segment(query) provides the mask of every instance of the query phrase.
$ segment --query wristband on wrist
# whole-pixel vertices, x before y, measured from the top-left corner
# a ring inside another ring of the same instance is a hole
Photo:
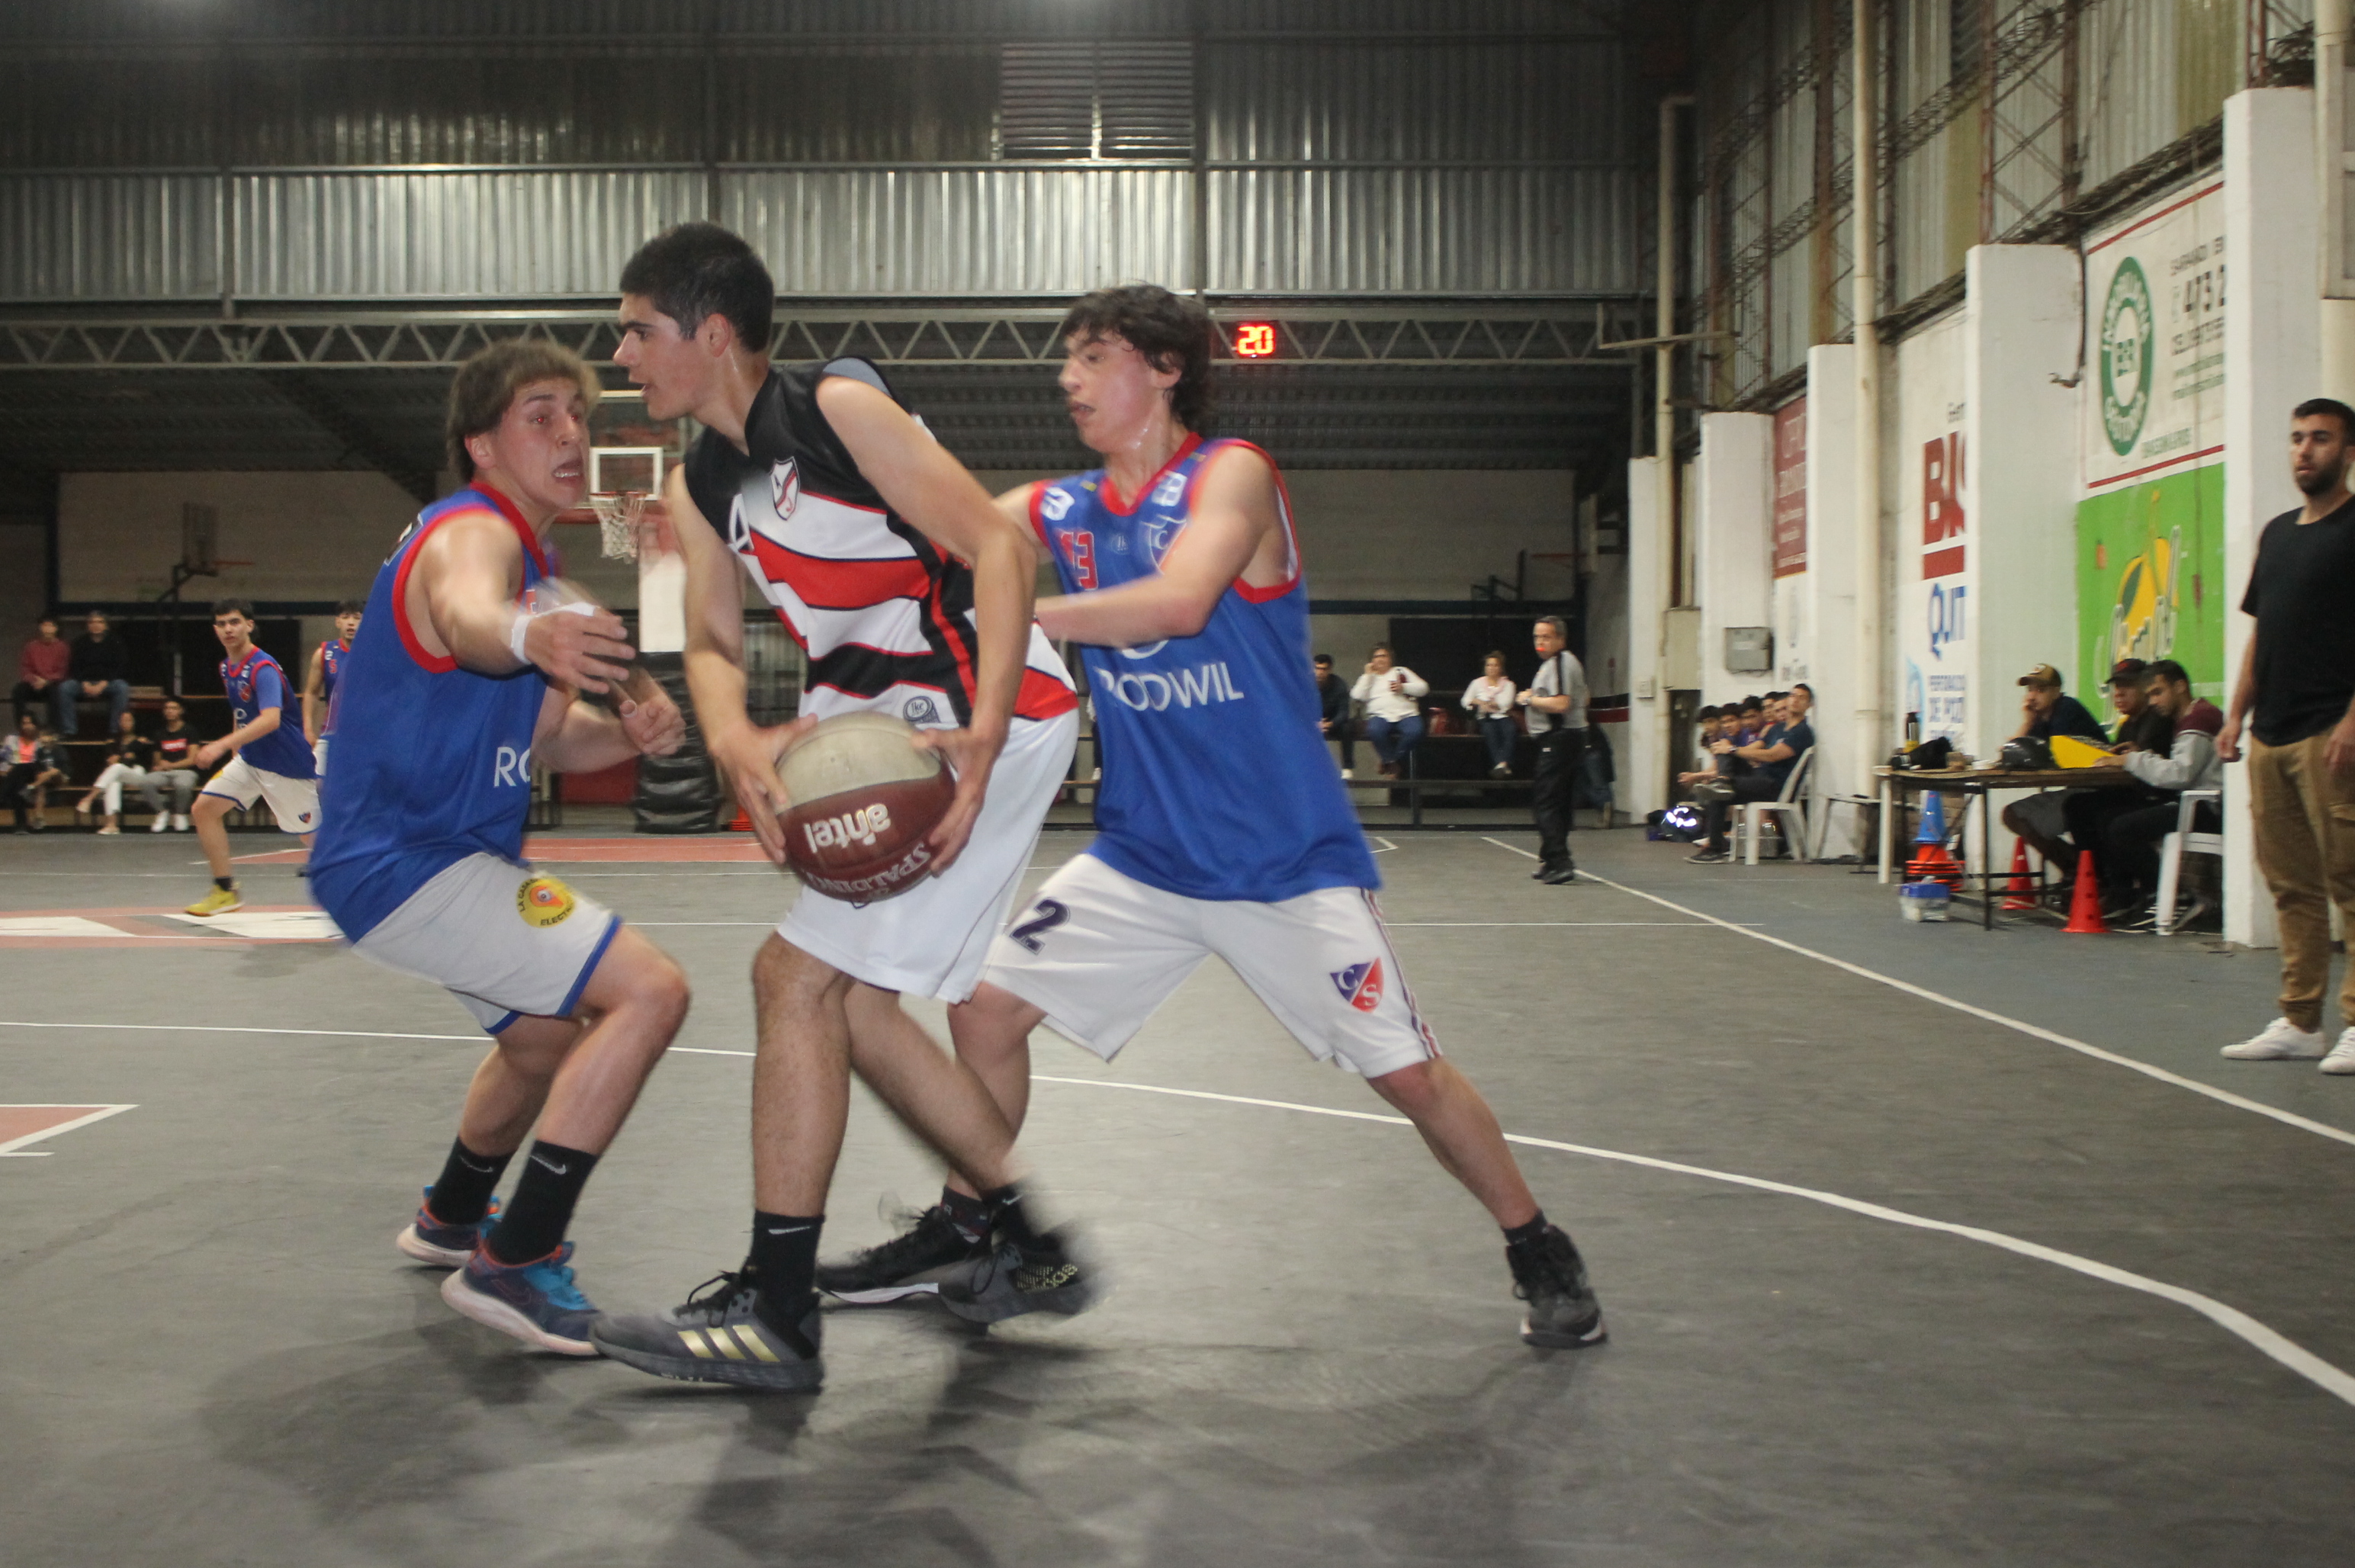
[[[527,665],[531,662],[525,650],[526,638],[532,618],[530,611],[519,608],[516,611],[510,624],[508,645],[511,652],[519,662]]]

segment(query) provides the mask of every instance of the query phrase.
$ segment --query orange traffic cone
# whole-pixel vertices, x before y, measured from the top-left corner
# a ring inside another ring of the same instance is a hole
[[[1931,792],[1923,803],[1920,830],[1916,837],[1917,851],[1903,868],[1908,880],[1939,880],[1953,888],[1961,887],[1965,871],[1945,847],[1946,832],[1942,795]]]
[[[2030,910],[2038,907],[2035,897],[2036,886],[2030,876],[2024,840],[2015,839],[2015,851],[2002,908],[2007,912]]]
[[[2109,930],[2101,914],[2098,883],[2092,851],[2083,849],[2080,856],[2070,919],[2063,931],[2070,933],[2108,933]]]

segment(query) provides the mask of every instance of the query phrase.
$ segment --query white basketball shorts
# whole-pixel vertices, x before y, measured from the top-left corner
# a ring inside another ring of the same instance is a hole
[[[1083,853],[1054,872],[994,946],[986,979],[1043,1009],[1055,1030],[1110,1061],[1204,958],[1215,955],[1226,962],[1307,1051],[1372,1079],[1439,1055],[1437,1042],[1418,1013],[1369,890],[1327,888],[1277,902],[1195,900],[1143,884]]]
[[[315,831],[319,825],[317,780],[294,779],[250,765],[240,754],[235,757],[202,785],[201,794],[230,799],[240,808],[250,808],[257,800],[266,800],[279,827],[285,833],[300,835]]]
[[[488,854],[473,854],[442,869],[353,945],[355,951],[388,967],[438,983],[450,990],[488,1033],[496,1035],[524,1016],[569,1017],[621,923],[618,916],[556,879]]]
[[[780,938],[845,974],[877,987],[962,1004],[977,987],[994,937],[1004,921],[1036,845],[1044,816],[1070,771],[1078,719],[1075,711],[1040,721],[1018,720],[994,768],[981,812],[964,852],[949,869],[893,899],[856,905],[805,889],[777,930]]]

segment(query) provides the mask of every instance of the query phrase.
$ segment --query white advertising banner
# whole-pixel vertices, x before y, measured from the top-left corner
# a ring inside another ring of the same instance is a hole
[[[2085,489],[2095,494],[2158,474],[2217,460],[2222,454],[2224,407],[2225,206],[2219,181],[2176,198],[2089,243],[2085,254],[2087,311],[2082,447]]]
[[[1972,602],[1978,554],[1973,530],[1976,504],[1973,466],[1977,455],[1966,450],[1963,355],[1966,317],[1960,310],[1903,340],[1897,348],[1898,397],[1893,506],[1896,540],[1902,712],[1917,715],[1923,739],[1943,738],[1966,749],[1971,711]]]

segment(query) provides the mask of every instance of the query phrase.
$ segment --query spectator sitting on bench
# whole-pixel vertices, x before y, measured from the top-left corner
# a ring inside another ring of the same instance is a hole
[[[18,716],[16,733],[6,741],[5,783],[0,783],[15,813],[15,829],[18,834],[46,831],[46,791],[50,784],[66,783],[53,738],[41,731],[37,716],[27,711]]]
[[[1515,687],[1505,673],[1506,659],[1502,652],[1492,652],[1484,658],[1483,675],[1465,688],[1460,704],[1474,716],[1489,757],[1492,777],[1508,777],[1518,730],[1513,719]]]
[[[1737,777],[1710,780],[1696,789],[1696,797],[1702,801],[1705,833],[1703,847],[1688,859],[1691,863],[1712,864],[1729,860],[1726,827],[1734,803],[1777,800],[1798,758],[1816,745],[1808,716],[1813,694],[1804,687],[1782,698],[1788,721],[1773,727],[1755,741],[1740,745],[1721,739],[1711,747],[1717,755],[1748,763],[1749,771]]]
[[[108,619],[103,613],[92,610],[86,618],[86,632],[71,644],[67,681],[56,688],[56,725],[60,739],[73,739],[79,732],[78,701],[103,698],[109,702],[108,734],[113,736],[131,700],[128,650],[120,639],[111,638]]]
[[[2072,736],[2107,746],[2111,737],[2083,705],[2062,691],[2062,677],[2055,667],[2040,663],[2017,682],[2025,691],[2022,723],[2013,738],[2050,739],[2055,736]],[[2068,837],[2065,793],[2043,791],[2012,802],[2004,807],[2000,817],[2005,827],[2028,844],[2047,861],[2064,869],[2064,881],[2073,880],[2077,849]]]
[[[98,835],[112,836],[119,834],[122,795],[125,784],[138,788],[154,819],[151,831],[163,831],[169,819],[162,808],[159,786],[155,772],[155,744],[138,731],[136,716],[127,710],[121,716],[103,770],[74,808],[76,816],[85,815],[102,798],[104,809]]]
[[[1335,675],[1333,658],[1327,654],[1316,654],[1313,662],[1320,706],[1319,731],[1327,740],[1337,743],[1343,779],[1353,777],[1356,732],[1351,717],[1350,688]]]
[[[2180,791],[2220,788],[2224,773],[2215,744],[2224,716],[2212,703],[2193,695],[2187,673],[2178,661],[2164,658],[2147,666],[2146,677],[2150,706],[2168,718],[2173,729],[2166,752],[2138,746],[2124,751],[2109,765],[2122,767],[2162,799],[2113,815],[2105,826],[2102,864],[2105,900],[2127,923],[2154,923],[2162,839],[2177,830],[2180,816]],[[2204,800],[2195,805],[2192,832],[2222,832],[2222,814],[2216,802]],[[2187,922],[2213,905],[2202,896],[2181,917]]]
[[[1717,775],[1719,772],[1719,760],[1711,748],[1721,735],[1721,717],[1731,709],[1711,706],[1701,709],[1696,716],[1698,728],[1692,768],[1676,774],[1678,786],[1688,789]]]
[[[12,693],[17,717],[30,711],[42,719],[53,712],[57,691],[65,681],[70,659],[70,647],[59,635],[59,624],[53,617],[44,616],[38,621],[36,637],[26,644],[20,655],[19,678]]]
[[[1352,699],[1366,705],[1364,733],[1380,763],[1380,775],[1388,779],[1402,776],[1410,755],[1424,735],[1424,724],[1418,699],[1429,692],[1428,683],[1410,669],[1394,664],[1391,646],[1377,644],[1352,690]]]
[[[173,791],[170,827],[175,831],[191,831],[190,806],[200,781],[194,758],[202,739],[186,723],[184,705],[176,699],[167,699],[163,705],[163,725],[155,738],[155,760],[150,766],[150,780],[158,789],[168,784]],[[161,816],[151,831],[163,831]]]
[[[2147,788],[2078,788],[2061,793],[2062,811],[2070,844],[2093,852],[2105,912],[2116,894],[2120,918],[2130,917],[2132,901],[2109,858],[2105,829],[2119,815],[2146,809],[2160,802],[2158,793]],[[2114,665],[2106,686],[2112,705],[2120,716],[2112,754],[2141,752],[2167,754],[2172,738],[2173,720],[2150,703],[2147,692],[2147,665],[2139,658],[2123,658]]]

